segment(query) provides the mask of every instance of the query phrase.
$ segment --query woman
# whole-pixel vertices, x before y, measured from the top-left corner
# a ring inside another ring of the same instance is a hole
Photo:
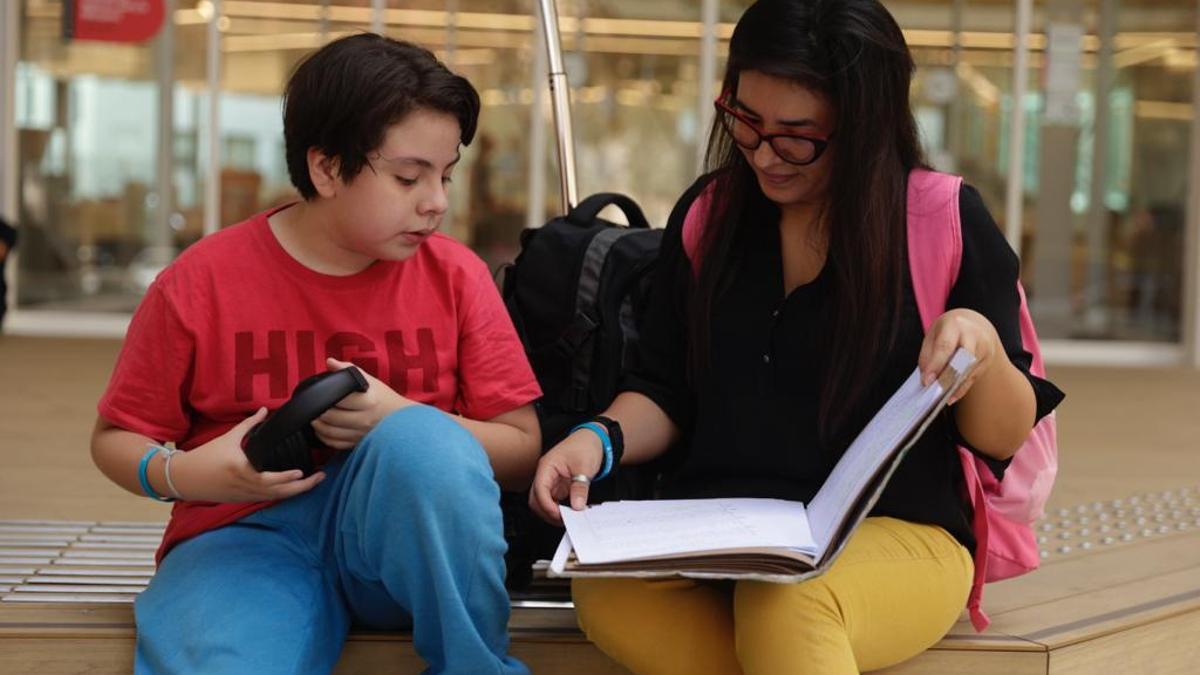
[[[556,502],[569,496],[572,508],[584,508],[589,481],[607,476],[605,444],[628,465],[660,459],[667,468],[663,497],[771,497],[809,502],[853,437],[915,366],[930,381],[959,346],[973,352],[979,365],[950,408],[910,451],[869,516],[827,574],[798,584],[602,579],[576,580],[573,592],[582,628],[601,649],[638,673],[846,673],[881,668],[906,660],[938,641],[960,615],[971,585],[973,540],[956,445],[970,447],[1001,472],[1036,422],[1063,398],[1053,385],[1031,375],[1019,328],[1018,262],[974,190],[964,187],[959,200],[964,251],[960,271],[944,314],[924,332],[910,284],[906,244],[906,188],[909,171],[925,167],[908,98],[914,65],[897,23],[877,0],[763,0],[748,8],[735,30],[708,154],[711,172],[681,198],[665,234],[656,284],[635,366],[623,381],[622,392],[596,423],[577,430],[541,458],[530,503],[546,519],[559,523]],[[708,196],[698,256],[690,260],[682,244],[684,216],[701,193]]]

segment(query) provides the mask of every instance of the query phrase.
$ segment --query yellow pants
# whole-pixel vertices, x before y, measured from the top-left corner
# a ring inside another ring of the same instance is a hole
[[[968,550],[939,527],[880,517],[865,519],[832,567],[824,575],[793,585],[749,581],[711,582],[687,580],[575,579],[573,594],[582,631],[606,654],[638,674],[800,674],[838,675],[886,667],[910,659],[938,641],[956,621],[965,605],[974,572]]]

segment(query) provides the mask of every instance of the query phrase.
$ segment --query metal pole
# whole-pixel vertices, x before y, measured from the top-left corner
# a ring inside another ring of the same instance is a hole
[[[207,161],[204,200],[204,216],[203,233],[207,235],[216,232],[222,226],[220,213],[221,195],[220,110],[221,38],[219,24],[222,15],[221,0],[211,0],[212,14],[207,25],[206,68],[208,94],[207,107]]]
[[[0,2],[0,215],[16,226],[19,210],[17,202],[18,154],[15,114],[15,68],[19,55],[18,46],[20,37],[19,2]]]
[[[1088,331],[1101,336],[1108,333],[1111,312],[1108,305],[1109,265],[1109,221],[1105,198],[1107,188],[1110,106],[1110,95],[1114,82],[1113,45],[1117,20],[1117,0],[1101,0],[1098,29],[1100,44],[1097,56],[1096,83],[1093,122],[1093,157],[1090,190],[1091,198],[1087,220],[1088,258],[1088,275],[1086,293],[1085,325]]]
[[[167,262],[170,256],[166,252],[171,243],[170,217],[174,210],[173,168],[174,164],[174,58],[175,38],[174,23],[171,19],[175,6],[175,0],[164,0],[166,16],[157,40],[158,130],[156,191],[157,207],[146,244],[155,250],[156,260]]]
[[[372,0],[371,6],[372,10],[371,15],[371,32],[381,35],[385,35],[385,19],[384,17],[386,5],[386,0]]]
[[[20,29],[18,3],[0,1],[0,215],[15,227],[21,228],[17,218],[20,212],[17,194],[19,149],[17,143],[15,112],[15,69],[19,54]],[[18,251],[14,250],[9,252],[5,269],[9,282],[7,286],[7,303],[10,313],[9,326],[21,310],[17,305],[19,276],[16,269],[20,263]]]
[[[964,145],[964,97],[955,92],[948,104],[942,104],[947,116],[945,135],[945,153],[954,161],[949,168],[957,171],[961,164]],[[952,38],[953,42],[949,67],[955,83],[955,91],[960,92],[963,86],[959,79],[958,70],[963,61],[963,42],[964,20],[966,0],[954,0],[952,8]]]
[[[1200,296],[1200,190],[1197,186],[1200,179],[1200,63],[1193,71],[1193,91],[1190,166],[1190,188],[1187,206],[1187,241],[1185,247],[1185,258],[1183,267],[1186,271],[1183,292],[1183,337],[1187,352],[1187,363],[1193,368],[1200,369]],[[1200,36],[1200,0],[1197,0],[1197,20],[1196,31]]]
[[[702,29],[699,58],[699,73],[697,109],[697,136],[696,159],[697,173],[704,173],[708,139],[708,131],[713,116],[714,82],[716,75],[717,29],[718,15],[718,0],[703,0],[701,7]]]
[[[318,30],[320,38],[320,44],[323,45],[329,41],[330,25],[330,0],[320,0]]]
[[[556,8],[553,0],[539,0],[538,6],[545,43],[549,69],[548,77],[553,108],[557,142],[564,213],[570,211],[578,202],[578,194],[574,146],[569,96],[569,84],[564,66]]]
[[[546,80],[548,73],[547,53],[542,34],[535,27],[534,34],[533,60],[530,81],[532,88],[532,100],[530,112],[529,157],[530,164],[528,176],[526,227],[535,228],[543,224],[545,219],[546,179],[546,166],[544,161],[546,149],[546,134],[544,110],[545,90],[540,84]]]
[[[1012,109],[1010,124],[1008,161],[1009,165],[1006,205],[1005,230],[1007,241],[1019,256],[1022,230],[1024,145],[1026,133],[1025,122],[1024,100],[1028,87],[1028,38],[1031,30],[1032,10],[1032,0],[1015,0],[1016,16],[1012,95]]]
[[[454,68],[456,59],[457,45],[457,34],[458,4],[457,0],[446,0],[446,13],[447,17],[446,38],[446,45],[445,49],[446,55],[445,62],[449,68]]]

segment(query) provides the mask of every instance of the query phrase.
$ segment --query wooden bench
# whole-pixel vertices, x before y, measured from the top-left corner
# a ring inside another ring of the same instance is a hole
[[[977,635],[964,619],[935,647],[886,673],[1150,673],[1195,672],[1200,656],[1200,485],[1058,510],[1038,524],[1045,566],[1035,574],[987,586],[986,603],[994,625]],[[130,601],[148,581],[162,524],[0,521],[0,673],[130,673],[135,635]],[[511,623],[514,653],[538,673],[602,674],[626,672],[589,644],[578,630],[564,583],[541,579],[526,593],[514,595]],[[407,634],[354,631],[349,638],[336,673],[419,672],[423,667]]]

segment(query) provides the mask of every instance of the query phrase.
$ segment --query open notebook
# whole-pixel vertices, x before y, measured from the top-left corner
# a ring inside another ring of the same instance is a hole
[[[767,581],[792,582],[821,573],[835,559],[858,524],[865,518],[908,449],[918,439],[975,365],[972,354],[959,348],[935,382],[923,387],[916,369],[857,436],[809,504],[773,499],[737,498],[606,502],[578,512],[566,506],[559,507],[567,530],[549,568],[549,576],[627,576],[638,577],[749,578]]]

